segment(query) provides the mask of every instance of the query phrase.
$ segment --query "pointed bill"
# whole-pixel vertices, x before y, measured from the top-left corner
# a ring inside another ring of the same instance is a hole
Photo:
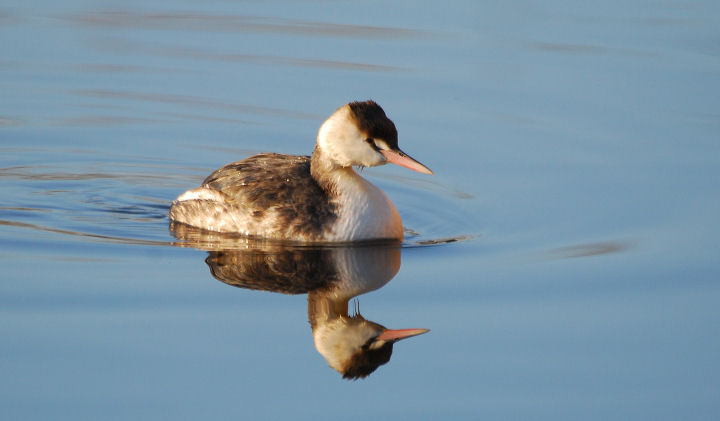
[[[390,341],[396,341],[419,335],[425,333],[429,331],[428,329],[400,329],[396,330],[386,330],[381,333],[375,340]]]
[[[379,151],[386,157],[387,162],[395,164],[421,173],[428,174],[434,174],[431,170],[405,153],[398,149],[394,150],[390,149],[383,149]]]

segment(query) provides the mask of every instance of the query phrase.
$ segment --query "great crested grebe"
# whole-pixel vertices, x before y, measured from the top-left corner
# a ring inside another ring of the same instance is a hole
[[[201,187],[184,192],[172,204],[169,215],[172,220],[209,231],[240,234],[271,239],[307,242],[344,242],[368,240],[403,240],[403,229],[401,219],[395,206],[382,191],[359,175],[352,167],[369,167],[392,163],[426,174],[432,174],[431,170],[401,151],[398,146],[396,128],[380,106],[373,101],[352,102],[337,109],[320,127],[315,148],[311,157],[270,153],[263,153],[223,166],[205,179]]]

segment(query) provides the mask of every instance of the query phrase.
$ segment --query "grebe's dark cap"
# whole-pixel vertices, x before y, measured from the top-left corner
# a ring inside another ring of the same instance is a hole
[[[398,135],[397,130],[394,124],[386,115],[384,111],[378,104],[371,100],[357,102],[352,102],[348,104],[357,127],[369,138],[384,140],[391,149],[398,149]]]

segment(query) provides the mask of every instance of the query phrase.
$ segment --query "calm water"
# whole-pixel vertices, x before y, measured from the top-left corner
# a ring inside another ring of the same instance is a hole
[[[505,2],[501,3],[333,2],[96,2],[75,0],[62,2],[3,2],[0,9],[0,402],[5,419],[185,419],[256,418],[545,419],[713,419],[720,413],[720,141],[720,9],[717,2]],[[400,211],[409,234],[402,249],[271,249],[259,244],[171,233],[166,215],[171,200],[223,164],[263,150],[310,154],[318,126],[335,108],[348,101],[369,98],[377,100],[398,126],[402,148],[436,172],[430,177],[387,166],[362,172],[387,192]],[[331,289],[351,299],[348,312],[391,328],[429,328],[431,332],[395,344],[390,361],[363,380],[346,381],[313,346],[314,306]],[[328,281],[342,271],[350,280]]]

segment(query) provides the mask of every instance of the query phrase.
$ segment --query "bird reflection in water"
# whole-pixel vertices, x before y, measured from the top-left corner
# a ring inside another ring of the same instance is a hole
[[[171,223],[170,230],[181,242],[176,245],[198,248],[208,251],[209,256],[205,260],[213,276],[223,282],[236,287],[290,294],[308,294],[308,315],[316,349],[327,361],[329,365],[348,379],[364,378],[390,360],[394,343],[399,340],[426,333],[428,329],[408,329],[392,330],[366,319],[357,311],[349,312],[349,301],[359,295],[381,288],[397,274],[401,261],[401,248],[399,244],[370,244],[324,247],[299,246],[204,231],[183,224]]]

